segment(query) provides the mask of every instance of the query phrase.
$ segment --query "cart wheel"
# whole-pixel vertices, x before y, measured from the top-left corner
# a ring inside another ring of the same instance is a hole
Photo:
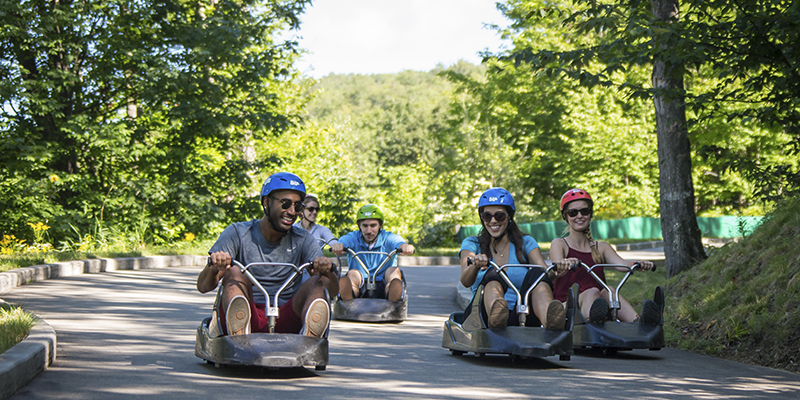
[[[325,371],[326,369],[326,365],[317,365],[316,367],[315,365],[315,370],[318,371]]]
[[[454,350],[450,349],[451,355],[457,356],[461,356],[465,354],[465,352],[463,351]]]
[[[571,356],[569,355],[559,355],[559,360],[562,361],[569,361],[571,358]]]
[[[618,349],[616,348],[612,348],[608,347],[610,348],[604,348],[603,350],[603,354],[608,357],[612,357],[617,355]]]

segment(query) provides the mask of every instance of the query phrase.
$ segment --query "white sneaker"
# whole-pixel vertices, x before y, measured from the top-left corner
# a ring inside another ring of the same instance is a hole
[[[235,335],[250,334],[251,330],[250,323],[250,307],[248,301],[244,296],[239,295],[231,299],[226,310],[226,324],[229,335]]]
[[[328,326],[330,313],[330,307],[327,301],[321,298],[316,298],[309,306],[304,318],[305,328],[304,335],[312,337],[322,337]]]

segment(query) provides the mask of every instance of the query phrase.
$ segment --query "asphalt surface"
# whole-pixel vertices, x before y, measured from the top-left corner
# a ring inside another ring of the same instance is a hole
[[[458,266],[404,267],[409,289],[409,320],[399,324],[370,324],[333,321],[330,339],[330,363],[326,371],[300,368],[275,371],[244,367],[217,368],[194,356],[195,329],[201,320],[210,313],[214,295],[198,293],[194,286],[199,267],[178,267],[154,270],[121,271],[51,280],[21,287],[3,296],[7,301],[24,305],[50,323],[58,334],[58,357],[55,363],[11,399],[184,399],[213,398],[228,399],[267,398],[283,399],[424,398],[472,399],[555,398],[705,398],[800,398],[800,375],[727,361],[678,350],[621,352],[613,359],[589,353],[574,356],[568,361],[559,361],[557,357],[531,360],[519,366],[503,356],[453,356],[441,346],[443,323],[449,313],[456,311],[454,283],[458,280]]]

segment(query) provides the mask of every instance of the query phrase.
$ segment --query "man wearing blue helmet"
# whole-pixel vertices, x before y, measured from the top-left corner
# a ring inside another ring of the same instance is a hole
[[[255,262],[287,263],[297,265],[312,261],[311,278],[304,282],[297,279],[281,293],[278,303],[280,309],[275,331],[279,333],[303,333],[308,336],[321,337],[328,327],[330,309],[325,289],[333,296],[338,295],[338,274],[333,270],[331,261],[323,255],[314,237],[305,230],[292,225],[302,209],[306,190],[301,178],[285,171],[268,176],[262,187],[261,202],[265,216],[250,221],[234,223],[226,228],[209,251],[209,261],[198,277],[197,288],[202,294],[214,290],[222,279],[221,294],[215,308],[219,313],[220,333],[233,335],[269,331],[268,321],[264,312],[266,300],[260,290],[253,291],[252,282],[237,268],[231,268],[232,259],[244,265]],[[293,271],[291,267],[260,267],[250,271],[269,294],[274,294]]]
[[[479,236],[469,237],[463,241],[459,255],[461,262],[461,282],[464,286],[471,287],[475,297],[479,287],[484,286],[484,297],[480,312],[476,313],[470,306],[465,313],[465,322],[471,313],[473,319],[483,315],[487,317],[488,328],[501,328],[506,326],[519,324],[519,315],[508,312],[515,309],[516,295],[494,269],[488,269],[490,260],[501,266],[508,264],[529,264],[545,266],[545,261],[537,243],[532,237],[521,232],[513,219],[515,208],[514,200],[511,194],[503,188],[496,187],[486,190],[481,196],[478,203],[478,212],[482,222],[483,228]],[[553,299],[552,281],[545,276],[540,284],[532,291],[530,302],[535,318],[528,318],[525,326],[543,326],[548,329],[564,330],[566,312],[561,302]],[[524,293],[543,272],[538,269],[509,268],[506,274],[522,294]],[[559,264],[559,271],[565,271],[568,266]]]

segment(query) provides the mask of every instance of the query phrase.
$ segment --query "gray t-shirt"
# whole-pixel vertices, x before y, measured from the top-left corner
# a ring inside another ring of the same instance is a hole
[[[270,243],[263,236],[259,228],[259,218],[251,221],[234,223],[225,229],[210,250],[209,254],[214,252],[223,251],[229,253],[233,259],[245,265],[255,262],[265,262],[288,263],[298,266],[304,263],[313,261],[317,257],[321,257],[322,253],[314,237],[302,228],[294,227],[284,236],[279,243]],[[291,267],[267,266],[252,267],[251,272],[272,297],[276,292],[293,271]],[[284,290],[279,301],[279,305],[284,304],[293,296],[300,286],[302,277],[298,277]],[[265,298],[258,288],[254,286],[253,291],[254,303],[265,303]]]
[[[329,241],[335,238],[331,232],[327,227],[322,226],[318,224],[314,224],[308,231],[311,235],[315,237],[321,246],[322,242],[328,243],[331,245],[337,243],[337,240]],[[297,222],[292,226],[296,226],[302,228],[301,222]]]

